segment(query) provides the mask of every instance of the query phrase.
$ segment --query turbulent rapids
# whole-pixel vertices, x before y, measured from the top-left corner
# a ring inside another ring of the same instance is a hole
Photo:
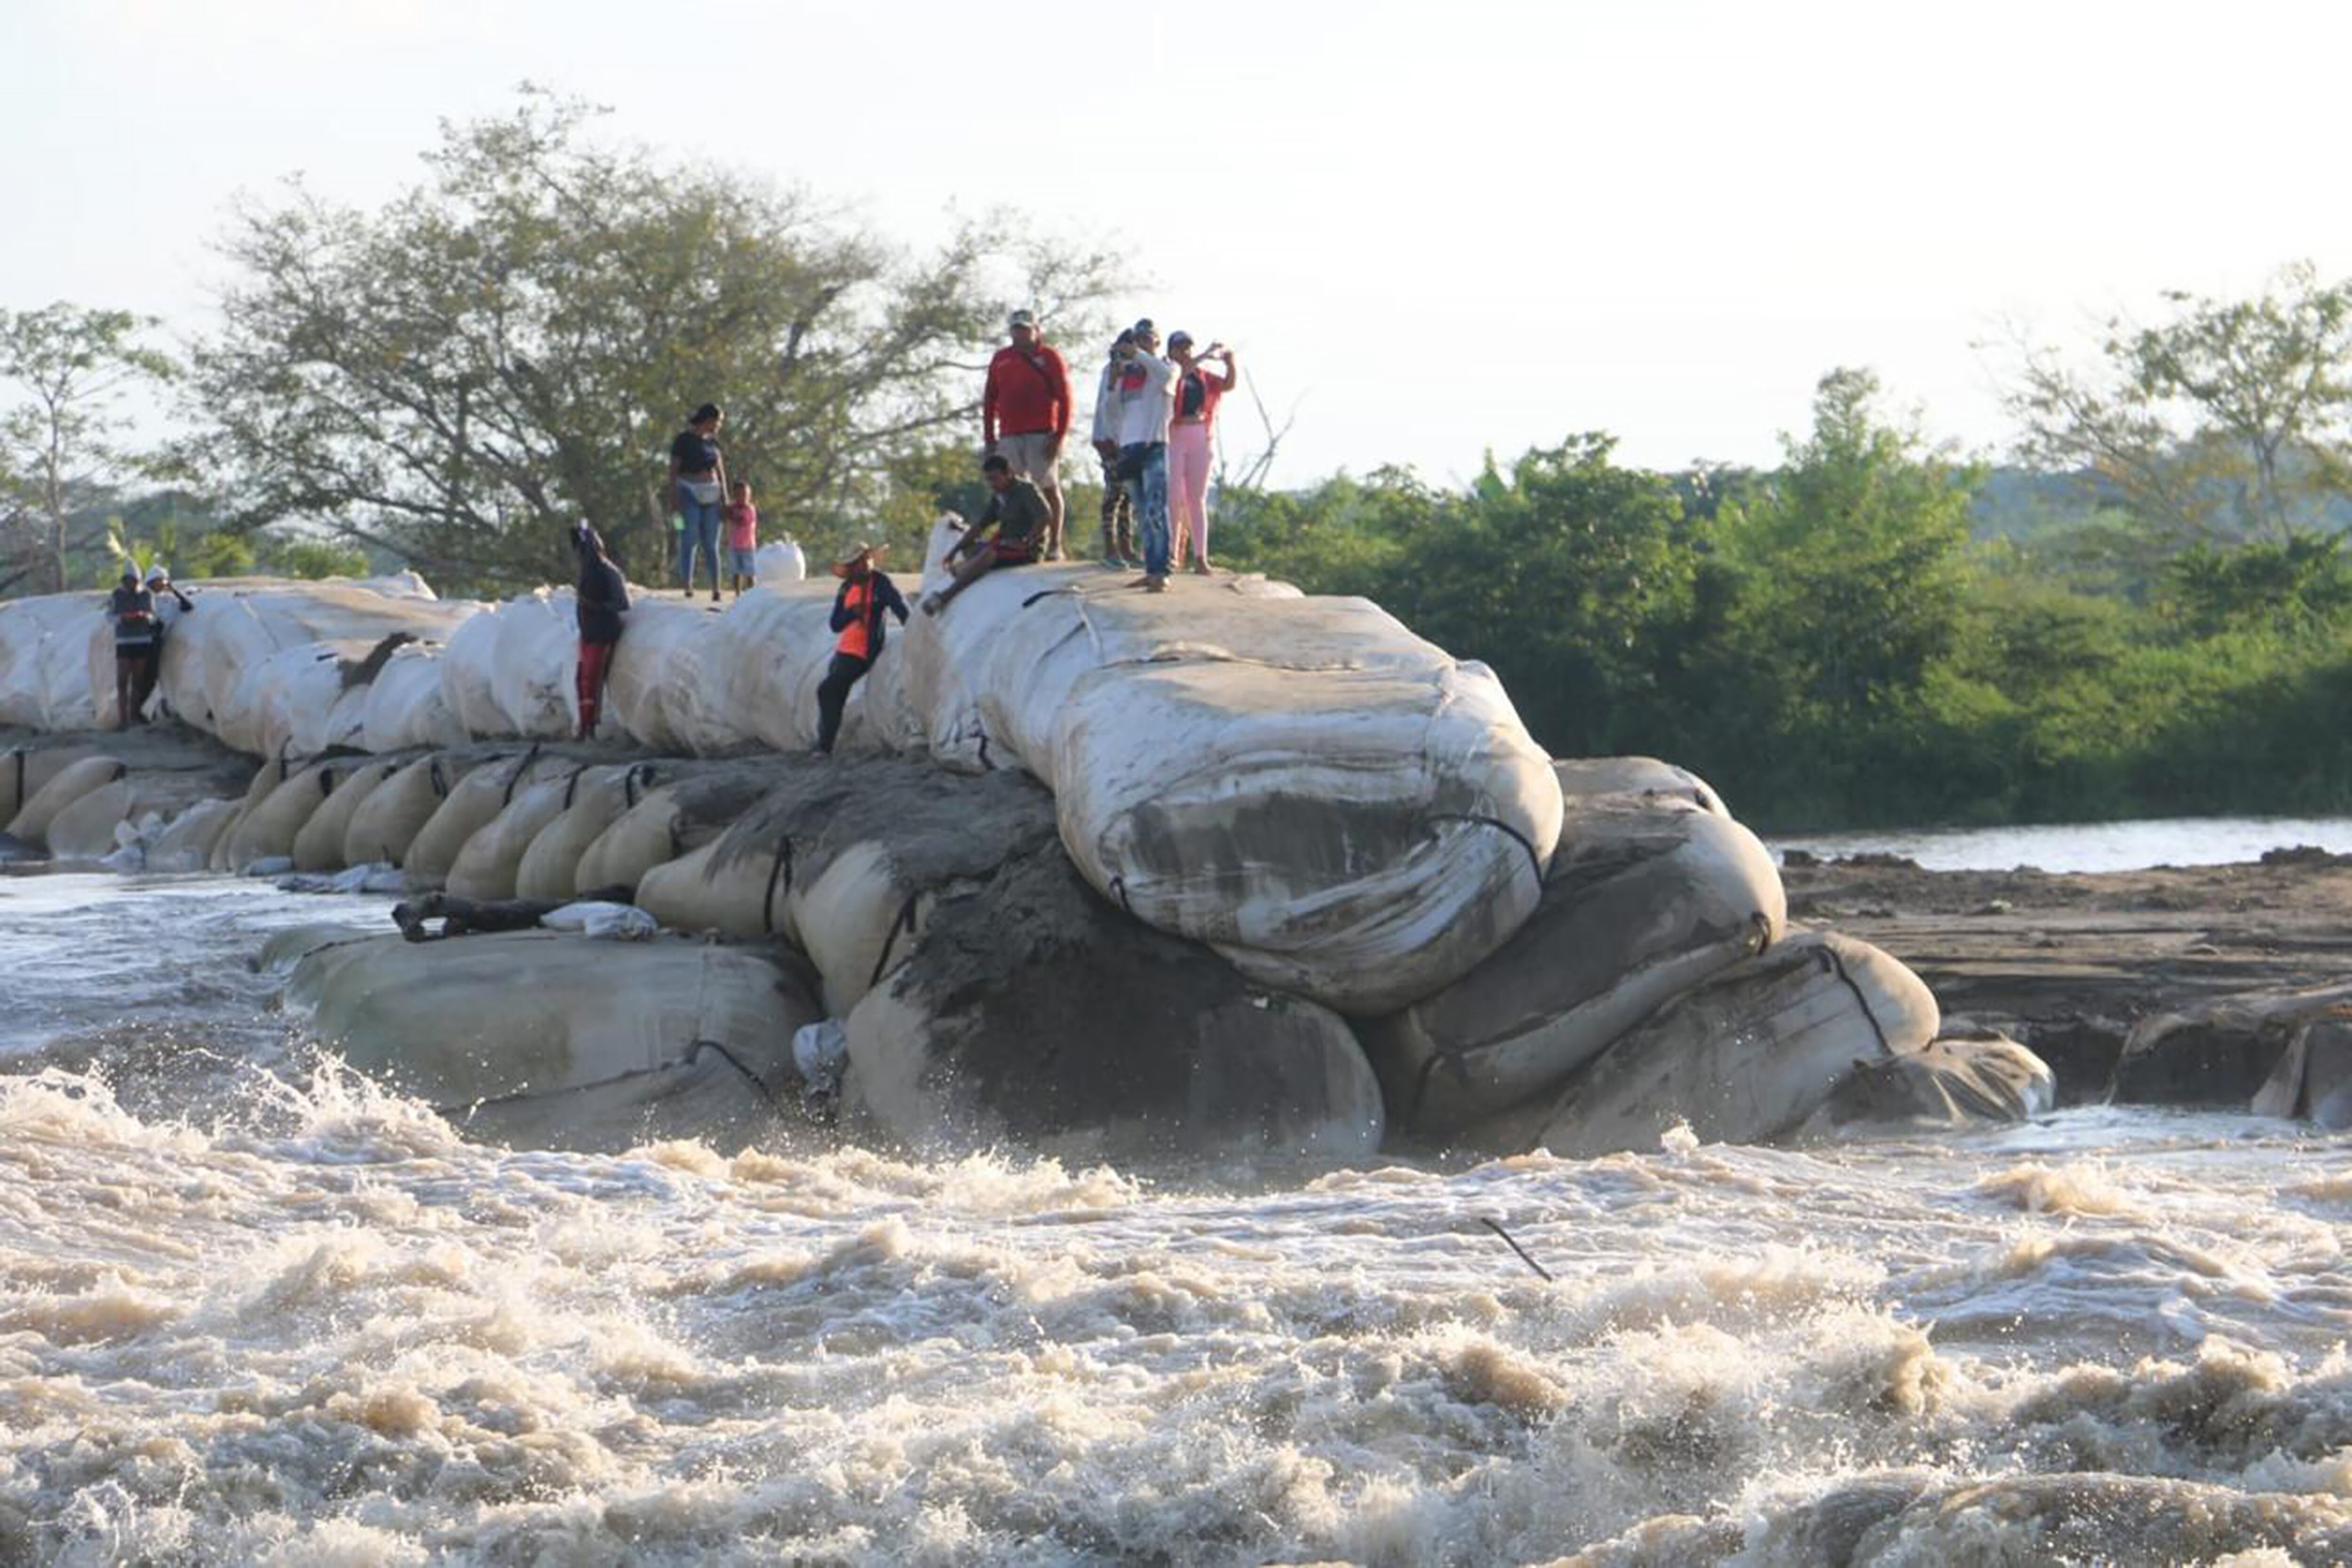
[[[2352,1558],[2352,1178],[2342,1137],[2245,1114],[2052,1105],[2051,1070],[2015,1041],[1949,1026],[1919,978],[1876,947],[1791,921],[1777,868],[1704,783],[1660,762],[1543,757],[1488,673],[1421,643],[1376,609],[1243,578],[1120,595],[1092,573],[1040,568],[982,581],[935,625],[918,620],[854,697],[841,756],[808,757],[829,591],[775,583],[720,612],[653,605],[630,627],[611,691],[625,741],[574,745],[567,596],[453,605],[415,583],[208,584],[170,643],[152,728],[104,731],[111,657],[96,602],[76,595],[0,606],[0,845],[40,873],[0,876],[0,1562],[1027,1561],[1704,1563],[2338,1562]],[[2236,1050],[2231,1096],[2328,1124],[2341,1077],[2340,996],[2284,1002],[2252,1022],[2169,1015],[2137,1046],[2141,1076]],[[414,942],[394,930],[405,921],[517,928]]]

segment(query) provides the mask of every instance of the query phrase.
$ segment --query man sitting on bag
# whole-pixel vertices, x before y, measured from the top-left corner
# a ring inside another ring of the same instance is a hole
[[[1030,565],[1035,559],[1050,520],[1050,508],[1034,483],[1013,475],[1006,458],[992,455],[982,464],[983,475],[994,496],[982,518],[947,555],[946,563],[955,574],[947,587],[926,597],[921,607],[927,615],[937,615],[969,584],[993,569]],[[960,556],[970,556],[961,567],[955,564]]]

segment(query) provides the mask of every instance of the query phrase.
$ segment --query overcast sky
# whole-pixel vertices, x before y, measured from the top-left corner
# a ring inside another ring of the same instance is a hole
[[[58,298],[156,312],[178,330],[203,326],[224,205],[298,168],[324,194],[373,205],[415,179],[439,119],[505,110],[524,78],[612,106],[608,132],[841,197],[909,243],[940,233],[948,208],[1018,205],[1051,229],[1119,238],[1152,287],[1131,307],[1236,345],[1269,405],[1299,409],[1278,479],[1403,461],[1443,481],[1572,431],[1609,429],[1633,462],[1770,461],[1827,368],[1866,363],[1939,436],[1993,451],[2007,437],[1995,386],[2008,322],[2069,342],[2100,312],[2156,310],[2158,290],[2250,291],[2290,258],[2352,272],[2352,212],[2338,169],[2350,9],[2324,5],[1858,4],[1292,3],[658,5],[454,0],[0,0],[0,306],[28,309]],[[1257,445],[1248,406],[1227,405],[1228,447]]]

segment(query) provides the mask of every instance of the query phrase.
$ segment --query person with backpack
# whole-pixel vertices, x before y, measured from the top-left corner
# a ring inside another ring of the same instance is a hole
[[[895,615],[902,626],[908,620],[908,607],[898,589],[875,564],[887,547],[859,542],[843,553],[832,568],[841,582],[828,624],[838,637],[827,671],[818,688],[819,724],[816,751],[829,755],[837,738],[850,689],[872,667],[882,652],[886,630],[885,613]]]
[[[1065,362],[1056,351],[1044,342],[1032,310],[1015,310],[1007,321],[1011,343],[994,353],[988,370],[982,398],[984,456],[1004,456],[1014,476],[1034,482],[1047,502],[1049,516],[1040,560],[1062,560],[1064,500],[1055,469],[1072,419],[1072,400]]]

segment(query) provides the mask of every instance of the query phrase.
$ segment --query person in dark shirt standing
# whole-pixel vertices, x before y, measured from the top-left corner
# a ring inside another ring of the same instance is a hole
[[[601,714],[601,700],[614,647],[622,635],[629,601],[624,575],[611,558],[600,535],[584,519],[574,528],[573,545],[581,565],[576,593],[580,646],[575,675],[579,713],[578,740],[593,740]]]
[[[971,584],[992,570],[1029,565],[1035,561],[1051,518],[1048,504],[1033,482],[1014,476],[1005,458],[991,455],[982,464],[983,475],[993,494],[987,511],[947,556],[945,563],[954,574],[951,583],[924,598],[922,608],[927,615],[937,615]],[[955,563],[960,556],[970,557],[960,568]]]
[[[142,587],[136,566],[126,565],[110,600],[108,616],[114,626],[119,728],[145,721],[139,711],[138,690],[149,659],[153,654],[159,629],[153,595]]]
[[[875,567],[883,547],[862,542],[850,547],[832,568],[842,580],[831,614],[830,627],[838,636],[828,670],[818,689],[819,725],[816,751],[829,755],[836,740],[851,687],[870,669],[883,649],[886,627],[885,613],[894,614],[903,626],[909,616],[905,599],[890,579]]]
[[[158,562],[151,566],[144,576],[144,586],[155,602],[155,637],[142,666],[133,698],[133,709],[143,715],[159,679],[161,664],[175,616],[194,610],[194,603],[172,582],[167,567]]]
[[[688,598],[694,592],[695,553],[698,548],[709,565],[712,602],[720,599],[719,527],[726,488],[723,460],[716,437],[724,417],[717,405],[706,403],[694,412],[687,427],[672,442],[668,472],[674,508],[681,524],[678,550],[680,580]]]

